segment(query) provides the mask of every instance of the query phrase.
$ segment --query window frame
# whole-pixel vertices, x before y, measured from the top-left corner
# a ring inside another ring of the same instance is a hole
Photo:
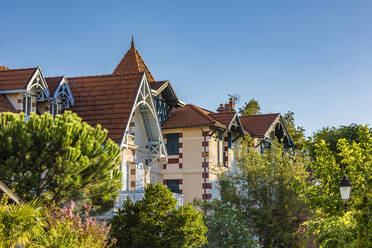
[[[166,135],[166,140],[167,140],[166,144],[167,154],[170,155],[179,155],[179,133],[169,133],[167,134]]]

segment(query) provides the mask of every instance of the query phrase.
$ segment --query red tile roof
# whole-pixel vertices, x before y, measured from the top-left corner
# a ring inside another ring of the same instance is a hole
[[[274,121],[280,114],[279,113],[276,113],[272,114],[262,114],[246,116],[240,116],[239,118],[243,127],[244,131],[248,132],[250,135],[260,137],[264,136]]]
[[[0,91],[11,90],[17,90],[24,89],[34,73],[38,68],[29,68],[27,69],[18,69],[0,70]]]
[[[146,65],[138,51],[135,49],[133,40],[132,39],[131,47],[127,52],[118,65],[114,71],[113,74],[123,74],[134,73],[138,73],[146,71],[147,77],[149,82],[151,82],[155,81],[155,80]]]
[[[69,83],[75,103],[71,110],[79,115],[84,121],[93,126],[99,124],[104,128],[109,129],[108,137],[120,144],[123,133],[131,112],[143,74],[144,73],[132,73],[134,74],[118,75],[108,75],[68,78]]]
[[[227,112],[223,112],[211,114],[210,116],[215,119],[222,123],[223,125],[228,126],[231,122],[236,113],[235,111],[229,111]]]
[[[11,104],[5,95],[0,95],[0,112],[16,112]]]
[[[178,108],[172,112],[167,120],[163,123],[162,128],[166,129],[169,128],[174,128],[191,127],[200,126],[211,125],[226,126],[216,119],[211,116],[217,114],[191,104],[188,104],[183,107]]]
[[[59,84],[63,78],[63,76],[59,76],[57,77],[46,77],[45,79],[47,83],[51,96],[52,94],[53,96],[54,92]]]
[[[154,90],[157,90],[163,86],[163,85],[169,81],[166,80],[164,81],[155,81],[150,83],[150,87]]]

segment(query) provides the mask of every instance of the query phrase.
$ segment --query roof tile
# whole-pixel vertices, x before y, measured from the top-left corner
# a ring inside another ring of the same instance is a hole
[[[5,95],[0,95],[0,112],[15,112],[14,108],[13,107]]]
[[[63,78],[63,76],[59,76],[57,77],[46,77],[45,79],[47,83],[49,90],[51,94],[52,95],[53,95],[56,89]]]
[[[18,69],[0,70],[0,91],[11,90],[17,90],[24,89],[34,73],[38,68],[28,68],[26,69]]]
[[[108,75],[68,78],[69,83],[75,103],[71,110],[79,115],[84,121],[93,126],[99,124],[104,128],[109,129],[108,137],[117,143],[121,142],[121,139],[132,109],[143,74],[144,73],[133,73],[135,74],[117,75]]]
[[[178,108],[172,112],[168,119],[163,123],[162,128],[174,128],[191,127],[207,125],[211,125],[226,126],[216,119],[212,117],[215,113],[205,109],[196,106],[191,104],[188,104],[183,107]]]
[[[263,114],[244,116],[240,116],[239,118],[243,127],[244,131],[248,132],[250,135],[260,137],[264,136],[272,124],[279,114],[280,113],[275,113],[271,114]]]

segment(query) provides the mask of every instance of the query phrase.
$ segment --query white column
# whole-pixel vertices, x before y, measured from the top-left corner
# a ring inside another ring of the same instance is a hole
[[[143,190],[144,188],[143,181],[144,183],[144,171],[143,164],[141,163],[137,164],[136,165],[136,187],[135,185],[136,190]]]
[[[126,161],[126,160],[123,159],[121,166],[122,178],[121,177],[122,186],[122,190],[128,190],[128,165]]]

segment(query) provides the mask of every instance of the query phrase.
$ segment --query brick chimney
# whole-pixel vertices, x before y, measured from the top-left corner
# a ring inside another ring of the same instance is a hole
[[[234,101],[232,97],[230,97],[229,100],[229,102],[225,104],[220,104],[219,109],[218,107],[217,112],[221,113],[222,112],[228,112],[235,111]]]

